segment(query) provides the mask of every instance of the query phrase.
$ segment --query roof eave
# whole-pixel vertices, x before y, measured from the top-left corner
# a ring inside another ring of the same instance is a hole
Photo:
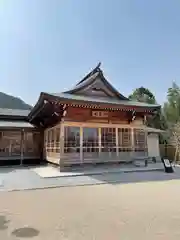
[[[43,92],[41,92],[37,102],[30,112],[27,117],[29,121],[32,117],[36,114],[36,113],[43,105],[45,98],[45,97],[47,94]]]
[[[102,71],[99,73],[103,80],[104,80],[105,84],[109,86],[116,95],[117,97],[123,100],[125,100],[129,101],[129,99],[123,95],[119,93],[119,91],[112,86],[109,82],[104,76]]]
[[[152,111],[152,112],[157,110],[157,109],[162,107],[160,105],[154,106],[145,106],[129,105],[128,104],[126,105],[117,104],[101,102],[88,101],[88,104],[93,104],[105,106],[109,105],[115,108],[117,108],[121,106],[121,107],[125,106],[123,107],[129,107],[133,109],[135,108],[144,109],[148,109]],[[75,102],[80,104],[84,104],[85,102],[85,101],[77,99],[71,99],[59,96],[52,95],[48,93],[43,93],[43,95],[44,99],[49,100],[47,99],[57,101],[62,101],[62,103],[67,103],[71,104],[73,101],[73,103]],[[86,103],[87,105],[87,102]]]

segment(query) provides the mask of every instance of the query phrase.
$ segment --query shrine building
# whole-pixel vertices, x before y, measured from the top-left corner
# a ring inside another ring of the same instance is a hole
[[[77,83],[75,87],[65,92],[57,93],[49,93],[41,92],[38,100],[34,107],[30,111],[24,110],[20,110],[0,109],[0,164],[3,165],[9,160],[20,164],[27,163],[39,163],[42,161],[46,161],[57,164],[62,168],[78,164],[116,163],[129,161],[135,155],[143,156],[148,155],[152,157],[159,157],[159,137],[158,135],[161,130],[149,128],[145,125],[147,116],[153,116],[160,109],[160,105],[137,102],[130,100],[113,87],[110,82],[106,79],[99,65]]]

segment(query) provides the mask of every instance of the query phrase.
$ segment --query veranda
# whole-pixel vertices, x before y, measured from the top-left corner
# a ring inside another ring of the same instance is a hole
[[[69,165],[77,164],[109,162],[121,162],[130,161],[133,155],[146,156],[148,151],[147,146],[147,132],[144,127],[140,128],[132,125],[109,124],[74,122],[65,122],[57,125],[51,128],[45,130],[45,136],[44,153],[48,161],[64,166]]]

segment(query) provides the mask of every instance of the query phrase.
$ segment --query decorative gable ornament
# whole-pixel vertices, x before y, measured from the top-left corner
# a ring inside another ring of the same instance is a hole
[[[132,113],[132,121],[134,121],[136,117],[136,113],[135,109]]]

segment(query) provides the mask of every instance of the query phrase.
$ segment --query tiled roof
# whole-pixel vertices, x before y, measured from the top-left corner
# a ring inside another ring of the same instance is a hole
[[[82,96],[73,94],[61,93],[49,93],[49,95],[50,95],[64,99],[72,100],[81,101],[92,103],[103,104],[101,103],[116,105],[132,106],[145,107],[156,108],[160,107],[160,105],[154,104],[150,104],[141,102],[137,102],[129,100],[119,100],[111,98],[105,98],[99,97],[97,98],[93,96],[94,97]]]
[[[100,68],[101,63],[99,63],[96,67],[81,80],[76,86],[69,90],[63,93],[73,94],[76,93],[80,90],[89,86],[92,84],[96,84],[95,83],[97,79],[98,81],[99,77],[104,84],[113,94],[114,95],[120,99],[118,100],[128,100],[128,98],[122,95],[118,90],[114,88],[111,84],[104,76],[103,72]]]
[[[7,128],[5,127],[10,128],[34,128],[34,126],[28,122],[22,121],[4,121],[0,120],[0,128]]]
[[[27,117],[30,112],[30,110],[15,109],[12,109],[0,108],[0,117],[1,115],[4,116],[16,116]]]
[[[92,80],[93,80],[97,77],[99,73],[98,72],[96,73],[83,81],[84,82],[81,82],[75,86],[70,90],[69,91],[73,90],[73,91],[83,87],[92,82]]]

